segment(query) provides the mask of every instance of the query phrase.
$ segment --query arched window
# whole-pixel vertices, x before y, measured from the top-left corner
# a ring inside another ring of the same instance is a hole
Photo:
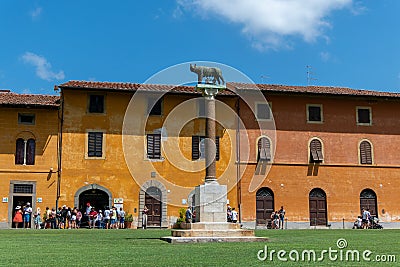
[[[258,142],[258,146],[257,161],[271,161],[271,147],[270,140],[266,137],[261,137]]]
[[[21,138],[18,138],[16,142],[16,147],[15,164],[22,165],[34,165],[35,161],[35,140],[31,138],[32,139],[25,140]]]
[[[310,143],[310,163],[319,163],[323,161],[322,145],[320,141],[317,139],[313,139]]]
[[[360,150],[360,164],[372,164],[372,147],[370,142],[366,141],[362,141],[360,144],[359,148]]]

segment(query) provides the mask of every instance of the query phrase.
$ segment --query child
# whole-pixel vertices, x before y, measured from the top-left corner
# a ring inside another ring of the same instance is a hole
[[[41,229],[41,222],[42,224],[40,213],[34,213],[34,221],[35,229]]]

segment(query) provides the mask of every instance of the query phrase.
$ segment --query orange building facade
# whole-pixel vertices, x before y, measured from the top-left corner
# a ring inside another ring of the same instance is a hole
[[[0,204],[0,228],[10,228],[16,226],[11,222],[18,206],[22,208],[29,202],[35,213],[39,207],[43,212],[46,206],[51,207],[55,205],[57,193],[57,184],[58,176],[57,169],[58,123],[59,97],[44,95],[22,95],[13,93],[7,90],[1,90],[0,95],[0,138],[1,142],[0,151],[0,184],[2,200]]]
[[[317,226],[339,228],[351,228],[362,208],[369,209],[372,215],[377,217],[388,227],[397,227],[400,219],[400,212],[398,202],[395,198],[397,188],[399,188],[400,158],[396,152],[397,146],[400,142],[400,128],[396,114],[400,109],[400,94],[394,94],[329,87],[304,87],[261,85],[257,86],[264,94],[272,111],[276,132],[274,136],[261,136],[256,126],[257,114],[253,114],[248,105],[241,102],[240,115],[246,125],[246,130],[250,140],[250,158],[246,161],[240,160],[244,173],[240,181],[241,220],[250,225],[265,225],[270,219],[270,214],[284,206],[286,213],[285,226],[289,228],[304,228]],[[264,161],[259,158],[262,138],[267,138],[269,144],[265,147],[270,150],[271,157]],[[246,85],[233,84],[232,89],[238,91],[245,89]],[[262,173],[256,168],[263,164],[267,164],[266,172]],[[257,188],[250,185],[256,180]]]
[[[141,227],[142,211],[145,205],[150,209],[148,225],[156,227],[171,227],[178,217],[179,209],[193,204],[194,187],[204,182],[204,150],[205,120],[201,94],[190,86],[144,85],[125,83],[111,83],[72,81],[58,86],[61,91],[60,97],[41,96],[48,99],[33,108],[31,104],[9,105],[16,100],[5,99],[2,105],[2,128],[3,150],[0,155],[3,200],[0,219],[3,227],[11,227],[12,214],[17,202],[30,200],[35,208],[41,208],[66,205],[84,210],[87,203],[99,210],[109,206],[122,207],[134,217],[134,227]],[[400,159],[396,153],[400,130],[396,114],[400,111],[400,95],[344,88],[259,85],[228,83],[227,89],[217,96],[217,176],[220,184],[227,184],[229,205],[238,209],[241,223],[246,227],[265,227],[269,225],[271,212],[283,206],[286,212],[285,228],[304,228],[315,227],[350,228],[362,208],[369,208],[372,215],[378,216],[385,227],[398,227],[400,222],[400,210],[395,192],[399,185]],[[27,141],[34,138],[36,145],[34,165],[15,164],[18,154],[16,148],[20,136]],[[34,125],[18,124],[18,114],[31,114],[33,110],[36,115]],[[22,184],[33,184],[32,193],[13,193],[15,181]],[[242,96],[256,89],[260,94],[255,98]],[[24,97],[14,94],[15,99]],[[45,104],[51,99],[53,104]]]

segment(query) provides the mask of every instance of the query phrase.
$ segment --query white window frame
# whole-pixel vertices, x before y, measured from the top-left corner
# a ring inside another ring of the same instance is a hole
[[[306,104],[306,115],[307,123],[316,124],[320,124],[324,123],[323,110],[323,105],[321,104]],[[309,118],[309,107],[319,107],[320,109],[320,113],[321,121],[310,121]]]
[[[372,108],[368,106],[357,106],[356,109],[356,121],[357,125],[364,126],[372,126]],[[358,114],[358,110],[360,110],[361,109],[368,109],[369,111],[369,118],[370,122],[368,123],[360,123],[359,120]]]
[[[270,102],[255,102],[255,116],[257,121],[272,121],[272,103]],[[270,112],[269,117],[270,118],[258,118],[258,105],[268,105],[269,107]]]

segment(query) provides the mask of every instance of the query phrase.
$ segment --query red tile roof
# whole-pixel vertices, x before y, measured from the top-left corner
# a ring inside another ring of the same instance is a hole
[[[60,88],[65,89],[82,89],[105,90],[128,91],[134,91],[139,90],[158,92],[166,92],[188,94],[200,94],[194,86],[174,85],[147,84],[130,83],[110,82],[103,82],[81,81],[69,81],[63,84],[57,86]],[[234,95],[227,90],[220,92],[220,94],[225,95]]]
[[[380,97],[393,98],[400,98],[400,93],[394,93],[384,92],[365,90],[359,90],[342,87],[315,86],[292,86],[282,85],[260,84],[256,84],[236,83],[232,82],[227,84],[228,89],[234,92],[238,90],[260,90],[264,92],[287,93],[313,94],[337,95],[352,96]]]
[[[234,95],[239,90],[260,90],[265,92],[278,93],[318,94],[331,95],[354,96],[375,97],[400,98],[400,94],[396,93],[382,92],[366,90],[359,90],[342,87],[314,86],[293,86],[283,85],[261,84],[238,83],[234,82],[227,82],[227,89],[219,93],[221,95]],[[196,94],[200,94],[196,90],[194,86],[182,86],[150,84],[127,83],[111,82],[72,81],[57,86],[63,89],[82,89],[105,90],[132,91],[141,90],[158,92],[169,91],[173,93]]]
[[[26,94],[21,94],[13,93],[9,91],[4,90],[0,92],[0,106],[15,107],[27,107],[50,108],[58,108],[59,104],[59,96],[48,95]]]

